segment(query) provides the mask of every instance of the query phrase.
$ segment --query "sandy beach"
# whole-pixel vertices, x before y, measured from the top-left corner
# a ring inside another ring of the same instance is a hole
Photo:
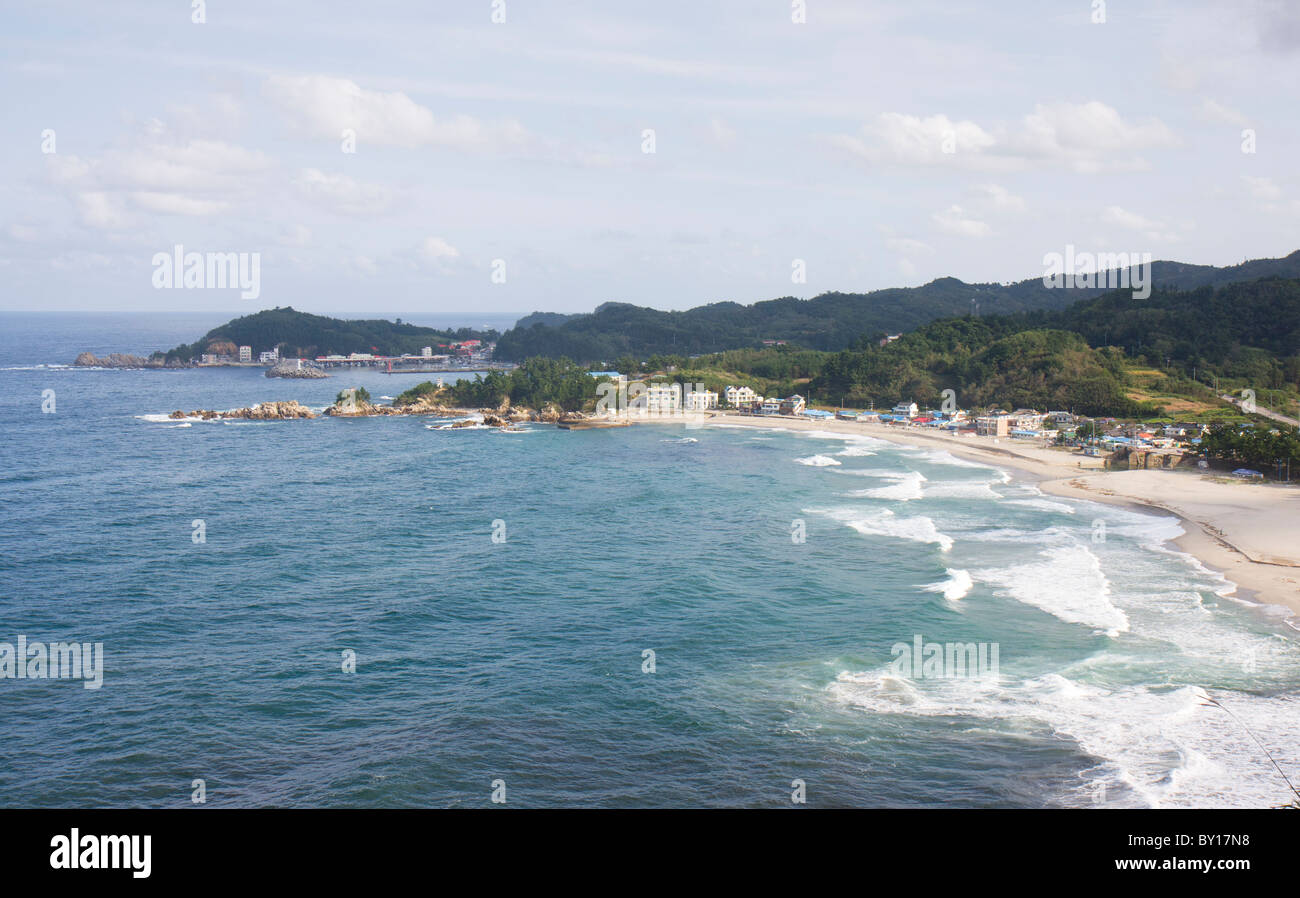
[[[1237,597],[1278,604],[1300,614],[1300,488],[1268,484],[1237,482],[1188,470],[1105,471],[1101,460],[1062,450],[1040,448],[1003,438],[959,437],[921,429],[850,421],[747,416],[721,413],[707,418],[705,426],[730,426],[863,435],[911,446],[942,448],[961,458],[1006,468],[1052,495],[1159,511],[1179,517],[1185,533],[1173,543],[1237,586]]]

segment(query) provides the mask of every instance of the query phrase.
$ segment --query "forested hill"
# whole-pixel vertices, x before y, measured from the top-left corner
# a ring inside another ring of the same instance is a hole
[[[311,357],[328,354],[375,353],[384,355],[417,354],[426,346],[470,339],[493,340],[498,337],[497,331],[478,331],[468,328],[449,331],[385,320],[346,320],[300,312],[288,307],[278,307],[234,319],[212,330],[192,344],[184,344],[159,355],[169,361],[186,362],[208,351],[209,345],[225,343],[251,346],[254,354],[279,348],[283,357]]]
[[[1193,394],[1213,376],[1259,389],[1293,391],[1300,387],[1300,279],[1268,278],[1186,291],[1158,290],[1145,300],[1135,300],[1129,291],[1114,292],[1055,312],[1038,311],[1007,316],[949,318],[932,322],[884,346],[864,338],[851,349],[829,356],[810,386],[817,395],[843,397],[849,402],[894,397],[910,398],[920,403],[937,404],[944,389],[954,389],[962,401],[977,405],[1073,409],[1087,414],[1138,415],[1145,411],[1133,400],[1129,372],[1138,364],[1159,370],[1169,391]]]
[[[760,345],[764,340],[779,340],[814,349],[839,351],[864,334],[902,333],[939,318],[968,314],[975,308],[981,316],[1004,315],[1034,310],[1060,310],[1076,302],[1107,293],[1105,288],[1048,289],[1039,276],[1012,284],[971,284],[945,277],[920,287],[886,289],[864,294],[828,293],[806,300],[789,297],[744,305],[726,301],[682,311],[667,312],[620,303],[606,303],[589,314],[532,313],[499,339],[495,356],[516,362],[532,356],[568,357],[586,362],[607,362],[626,355],[643,358],[653,354],[695,355]],[[1273,276],[1300,277],[1299,251],[1280,259],[1262,259],[1222,268],[1164,261],[1152,262],[1152,281],[1155,288],[1188,290]]]

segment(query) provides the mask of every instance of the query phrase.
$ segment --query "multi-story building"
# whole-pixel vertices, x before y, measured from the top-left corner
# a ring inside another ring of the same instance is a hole
[[[976,418],[976,434],[983,436],[995,436],[1000,437],[1009,435],[1010,429],[1010,416],[1003,414],[997,415],[980,416]]]
[[[252,359],[252,347],[245,345],[238,347],[238,358],[240,363],[251,363]]]
[[[917,404],[914,402],[901,402],[892,408],[892,414],[897,417],[912,418],[918,415],[919,411]]]
[[[806,401],[800,394],[795,394],[781,401],[780,409],[782,414],[793,415],[797,415],[803,413],[806,407]]]
[[[742,404],[754,403],[763,399],[753,389],[747,386],[729,386],[724,389],[723,394],[728,405],[739,408]]]
[[[684,408],[689,411],[705,411],[718,408],[719,402],[719,396],[717,392],[704,390],[700,391],[693,390],[686,393],[684,400]]]
[[[671,414],[680,411],[682,407],[682,389],[680,384],[674,383],[652,383],[646,385],[646,390],[644,394],[646,411],[650,414]]]

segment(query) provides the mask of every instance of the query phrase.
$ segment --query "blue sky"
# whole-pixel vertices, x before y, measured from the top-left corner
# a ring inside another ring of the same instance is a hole
[[[1108,2],[1100,24],[1092,2],[806,2],[802,24],[788,0],[648,2],[207,2],[199,24],[189,2],[53,3],[0,9],[0,70],[5,141],[0,141],[0,309],[254,310],[280,304],[325,313],[465,314],[586,310],[611,299],[664,308],[919,284],[949,274],[970,281],[1015,280],[1042,274],[1044,254],[1063,250],[1151,252],[1155,257],[1223,265],[1300,249],[1300,123],[1300,4],[1281,2]],[[235,290],[154,290],[151,259],[180,243],[187,251],[260,253],[261,296],[244,301]],[[1254,131],[1255,153],[1242,152],[1243,130]],[[806,282],[791,280],[796,259],[804,263]]]

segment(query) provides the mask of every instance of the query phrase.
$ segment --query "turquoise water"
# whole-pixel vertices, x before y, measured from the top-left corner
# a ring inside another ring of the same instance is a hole
[[[422,378],[365,373],[317,381],[269,381],[255,371],[99,371],[52,368],[83,349],[145,351],[190,339],[215,321],[1,316],[0,325],[0,640],[103,642],[106,662],[102,689],[66,680],[0,680],[0,806],[186,806],[200,777],[210,805],[371,806],[487,806],[496,779],[516,806],[789,806],[793,779],[804,780],[810,806],[1271,806],[1287,801],[1287,789],[1245,730],[1252,730],[1294,777],[1300,767],[1300,650],[1284,614],[1227,597],[1228,584],[1165,544],[1179,530],[1171,519],[1049,498],[997,469],[865,438],[661,425],[606,431],[440,429],[424,418],[179,424],[159,418],[174,409],[227,408],[275,398],[325,406],[344,385],[391,397]],[[897,676],[891,649],[920,635],[925,641],[998,644],[998,670],[954,678]],[[57,395],[55,414],[40,413],[44,389]],[[342,671],[343,651],[356,652],[356,672]],[[193,521],[205,524],[206,543],[193,543]],[[1236,716],[1203,703],[1209,693]]]

